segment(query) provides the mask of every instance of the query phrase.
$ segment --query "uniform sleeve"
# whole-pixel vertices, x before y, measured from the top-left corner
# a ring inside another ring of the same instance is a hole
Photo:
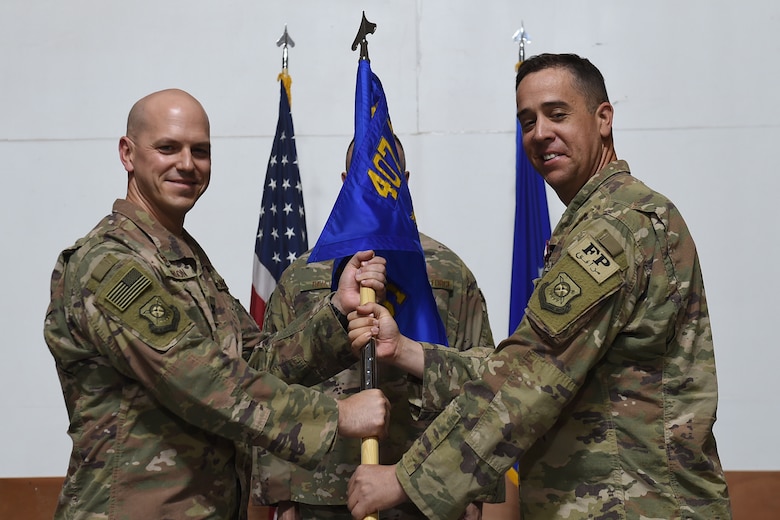
[[[477,346],[490,347],[494,346],[485,300],[474,275],[462,259],[452,250],[431,238],[421,234],[421,242],[425,251],[427,273],[439,311],[446,328],[448,343],[451,348],[461,351]]]
[[[476,368],[465,361],[458,362],[441,356],[439,349],[426,347],[426,369],[435,368],[426,385],[433,388],[440,387],[442,395],[459,380],[472,376],[479,376],[464,385],[462,391],[445,409],[402,458],[395,473],[408,496],[430,518],[457,518],[458,512],[484,488],[493,484],[546,432],[552,427],[584,381],[589,371],[624,324],[643,288],[636,278],[643,260],[632,253],[629,259],[624,251],[631,238],[612,229],[608,237],[600,234],[603,229],[592,228],[581,231],[569,248],[539,282],[531,299],[525,316],[517,330]],[[609,263],[613,270],[598,270],[603,263]]]
[[[330,268],[318,263],[316,267],[307,265],[302,258],[286,269],[268,300],[263,323],[261,341],[249,362],[253,367],[267,371],[288,381],[293,381],[308,386],[317,385],[358,361],[352,351],[347,332],[336,315],[331,303],[332,295],[330,288]],[[327,284],[321,283],[321,271],[327,272]],[[297,331],[304,330],[302,337]]]
[[[263,325],[263,332],[272,334],[285,329],[302,314],[307,314],[324,300],[330,300],[332,264],[319,262],[307,264],[304,257],[298,259],[285,270],[268,300]],[[253,500],[262,504],[275,504],[292,498],[293,477],[301,472],[291,464],[260,449],[254,449],[252,487]],[[332,348],[349,345],[348,338],[345,333],[335,333],[330,335]],[[318,386],[319,391],[323,386]]]
[[[457,395],[465,382],[478,377],[480,361],[494,349],[494,342],[487,311],[486,301],[471,270],[456,254],[442,245],[432,252],[430,244],[426,250],[433,259],[428,259],[429,275],[436,299],[446,323],[449,346],[446,348],[424,343],[425,349],[430,349],[430,354],[426,358],[426,369],[423,381],[411,376],[408,384],[410,411],[415,420],[431,420]],[[458,355],[458,351],[463,351],[464,355]]]
[[[487,311],[487,305],[483,294],[479,287],[473,274],[466,265],[461,264],[463,293],[453,301],[453,312],[459,323],[457,340],[454,344],[458,350],[467,350],[476,346],[494,348],[494,342]]]
[[[283,329],[272,333],[264,328],[261,343],[254,350],[249,361],[250,365],[256,369],[266,371],[286,381],[311,386],[320,383],[355,363],[356,359],[352,351],[347,332],[336,315],[331,302],[332,294],[321,300],[309,311],[300,315]]]
[[[74,318],[90,340],[118,371],[142,385],[167,408],[194,426],[230,439],[264,447],[278,456],[302,465],[313,465],[329,450],[336,435],[338,410],[334,399],[298,385],[289,385],[269,372],[254,369],[239,356],[228,353],[241,351],[240,345],[229,345],[240,340],[232,336],[213,340],[198,307],[183,293],[166,289],[148,266],[129,255],[119,254],[108,263],[92,259],[78,267],[78,282],[69,285],[79,288],[72,293]],[[254,350],[260,367],[277,358],[281,374],[289,374],[290,380],[304,379],[321,370],[311,366],[308,356],[324,350],[313,344],[320,333],[334,333],[328,324],[334,322],[340,327],[327,304],[313,310],[310,320],[301,319],[274,338],[268,337]],[[270,349],[271,341],[278,341],[284,348]]]
[[[300,267],[297,262],[284,271],[279,281],[269,297],[266,307],[263,323],[263,331],[272,334],[284,329],[297,318],[295,302],[296,294],[299,294],[296,281],[300,270],[305,269],[305,267]],[[306,305],[305,310],[308,311],[311,306],[311,300],[306,300]],[[318,294],[323,293],[320,290]]]
[[[415,420],[430,420],[440,414],[447,404],[459,395],[465,383],[480,378],[485,358],[493,351],[492,347],[476,347],[460,352],[450,347],[446,347],[429,343],[422,343],[424,351],[425,367],[422,381],[413,381],[409,386],[411,410]]]

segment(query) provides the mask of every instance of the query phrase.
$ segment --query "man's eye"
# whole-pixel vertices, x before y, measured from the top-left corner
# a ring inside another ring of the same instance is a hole
[[[197,148],[192,150],[193,157],[194,156],[198,158],[205,159],[210,157],[210,150],[206,149],[203,149]]]
[[[160,145],[159,147],[158,145],[158,150],[162,153],[171,153],[174,151],[174,147],[170,145]]]
[[[526,132],[530,131],[533,127],[535,123],[536,122],[531,120],[528,120],[524,121],[519,121],[520,123],[521,131]]]

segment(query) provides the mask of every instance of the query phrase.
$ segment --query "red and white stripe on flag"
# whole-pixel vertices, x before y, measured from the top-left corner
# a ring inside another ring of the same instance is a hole
[[[298,167],[296,145],[288,94],[283,77],[280,83],[280,98],[278,122],[266,173],[255,245],[250,313],[261,327],[267,302],[283,271],[299,256],[308,250],[308,241],[306,228],[302,186]]]

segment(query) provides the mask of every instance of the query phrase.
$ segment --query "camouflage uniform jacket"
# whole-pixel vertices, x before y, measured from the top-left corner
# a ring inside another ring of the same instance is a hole
[[[130,202],[118,200],[113,209],[88,235],[62,253],[52,275],[51,298],[43,332],[56,364],[70,420],[69,434],[74,446],[55,518],[82,519],[242,518],[246,515],[252,452],[241,445],[261,445],[283,458],[312,466],[331,448],[336,435],[338,412],[335,400],[301,386],[286,384],[275,376],[309,385],[324,380],[355,361],[349,349],[342,351],[343,360],[331,362],[333,347],[316,344],[312,338],[347,335],[327,303],[312,311],[312,321],[297,321],[274,339],[285,344],[272,350],[252,319],[233,296],[200,247],[188,234],[179,239]],[[273,373],[262,370],[273,362]],[[316,357],[317,365],[306,363]]]
[[[333,451],[311,472],[295,467],[258,449],[253,475],[252,496],[257,503],[271,504],[284,500],[317,505],[346,504],[346,491],[349,478],[360,461],[360,440],[339,438]],[[420,233],[421,244],[426,258],[428,275],[440,314],[447,330],[449,348],[460,351],[479,345],[493,347],[493,341],[484,298],[471,271],[455,253],[442,244]],[[333,261],[307,264],[308,252],[286,269],[269,300],[264,320],[264,331],[272,332],[283,329],[298,316],[313,307],[330,292]],[[410,418],[409,405],[408,378],[404,373],[390,366],[381,365],[378,370],[381,388],[392,404],[389,438],[380,442],[380,455],[382,463],[395,463],[429,423],[431,419],[415,421]],[[315,387],[339,399],[360,389],[360,370],[357,364]],[[414,506],[404,511],[403,518],[422,517]],[[392,518],[392,512],[382,512],[382,518]]]
[[[711,330],[700,267],[694,243],[676,206],[631,176],[626,161],[615,161],[605,167],[587,182],[568,206],[550,241],[543,277],[539,279],[518,330],[483,358],[459,356],[447,349],[425,344],[424,405],[434,410],[450,403],[397,465],[396,474],[407,494],[430,518],[451,519],[484,486],[496,480],[519,458],[521,507],[524,520],[553,519],[730,519],[728,494],[712,431],[717,407],[717,389]]]

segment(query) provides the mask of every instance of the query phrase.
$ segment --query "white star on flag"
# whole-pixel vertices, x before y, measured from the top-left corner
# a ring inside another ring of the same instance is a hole
[[[306,225],[301,182],[298,166],[294,132],[288,97],[282,81],[277,128],[267,168],[257,233],[256,237],[250,312],[257,322],[262,325],[266,302],[283,271],[286,267],[308,249]],[[279,229],[287,230],[280,236]],[[295,189],[288,189],[295,185]],[[277,190],[280,185],[283,189]]]

